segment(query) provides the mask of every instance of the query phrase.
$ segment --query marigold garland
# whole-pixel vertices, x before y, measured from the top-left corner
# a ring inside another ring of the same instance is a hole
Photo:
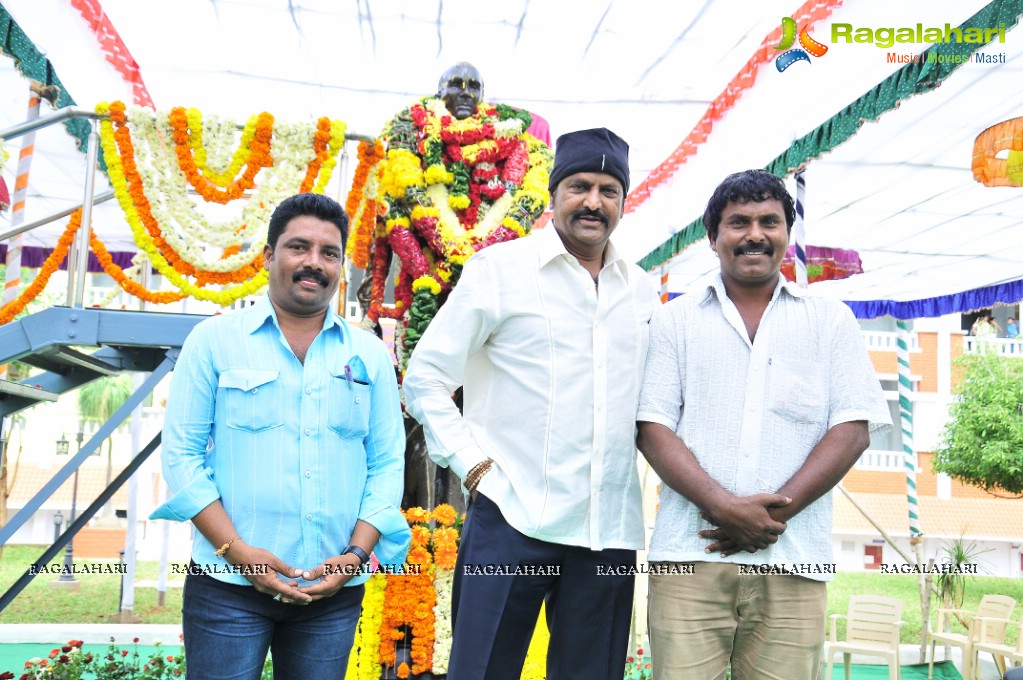
[[[271,114],[264,112],[259,114],[250,144],[250,152],[245,164],[245,170],[240,178],[222,187],[204,177],[196,165],[192,148],[188,117],[184,108],[176,107],[170,112],[170,122],[173,132],[174,149],[180,168],[198,194],[210,202],[227,203],[242,196],[246,190],[253,188],[255,176],[262,168],[274,165],[270,152],[270,142],[273,132],[274,119]],[[114,115],[114,108],[112,104],[110,113]],[[123,103],[120,108],[123,114]]]
[[[223,220],[211,220],[188,194],[189,182],[166,147],[165,140],[172,135],[168,114],[133,107],[128,116],[128,124],[134,141],[135,163],[153,214],[170,246],[186,261],[202,270],[227,272],[236,270],[259,254],[265,241],[263,229],[268,222],[274,206],[283,196],[274,188],[275,182],[261,181],[258,187],[244,203],[240,213]],[[287,183],[298,183],[297,173],[288,169],[292,178],[283,177],[286,166],[301,163],[302,167],[312,158],[312,151],[302,153],[302,147],[281,149],[280,124],[272,140],[272,152],[275,158],[284,159],[275,165],[273,172]],[[213,247],[226,248],[237,245],[239,254],[225,259],[211,252]],[[213,136],[210,141],[223,146],[225,141]],[[240,249],[246,244],[245,255]]]
[[[101,103],[97,108],[99,113],[109,113],[109,118],[100,121],[101,144],[108,167],[108,175],[114,187],[116,196],[131,228],[137,244],[146,251],[155,267],[181,289],[186,290],[178,281],[198,292],[201,286],[211,283],[221,284],[249,282],[259,275],[262,265],[262,256],[256,257],[242,268],[228,272],[200,271],[182,259],[163,237],[161,227],[153,215],[143,182],[136,168],[134,149],[127,123],[124,104],[119,101],[106,106]],[[232,296],[244,290],[256,291],[244,284],[234,289],[234,293],[203,291],[196,298],[216,301],[222,299],[224,306],[239,298]],[[195,277],[198,287],[184,281],[186,276]]]
[[[44,262],[38,274],[20,296],[0,309],[0,325],[10,322],[22,312],[45,288],[50,278],[64,260],[77,232],[81,225],[82,213],[80,208],[70,215],[68,224],[53,250]],[[102,268],[124,291],[142,300],[156,304],[166,304],[183,299],[186,295],[182,293],[172,292],[153,292],[127,276],[125,270],[114,263],[112,257],[93,230],[90,230],[90,249],[95,253]]]
[[[387,580],[383,573],[372,574],[365,584],[365,592],[362,605],[362,613],[357,626],[355,640],[350,654],[345,680],[379,680],[381,676],[380,649],[380,634]]]
[[[345,680],[377,680],[386,666],[401,678],[427,673],[447,674],[451,645],[450,609],[453,568],[440,565],[449,558],[440,555],[450,549],[457,553],[457,542],[463,519],[449,504],[441,504],[432,511],[414,507],[403,512],[413,532],[405,574],[376,574],[367,581],[362,613],[360,618]],[[549,638],[542,608],[521,678],[532,680],[542,678]],[[397,659],[399,641],[408,641],[409,661]]]
[[[304,191],[323,192],[331,176],[345,138],[345,123],[327,118],[318,119],[316,126],[275,124],[272,116],[265,112],[250,119],[242,133],[241,143],[227,162],[226,144],[217,131],[234,134],[232,127],[214,122],[205,127],[200,113],[194,109],[175,108],[166,116],[167,134],[161,136],[149,120],[145,126],[135,111],[132,118],[141,136],[147,136],[148,155],[136,153],[123,102],[97,105],[98,112],[109,116],[101,121],[101,143],[114,190],[137,243],[156,269],[185,294],[224,305],[254,293],[264,286],[268,277],[262,269],[262,241],[257,238],[243,249],[242,242],[264,226],[272,204],[288,195]],[[245,207],[249,217],[215,229],[181,204],[192,205],[181,193],[165,191],[176,185],[165,177],[168,172],[178,173],[206,201],[225,203],[240,197],[255,186],[256,177],[263,169],[272,169],[279,175],[261,182],[254,198]],[[209,260],[193,243],[194,235],[164,226],[172,213],[184,216],[187,222],[211,237],[209,244],[220,244],[220,251]],[[136,157],[158,163],[163,156],[161,139],[172,140],[174,160],[161,176],[145,178]],[[163,190],[154,204],[146,193],[162,183]],[[205,288],[211,284],[238,284],[218,291]],[[205,142],[208,133],[213,146],[207,154]],[[297,160],[301,163],[301,175],[292,172]],[[301,139],[306,133],[308,141],[303,149]]]
[[[347,255],[354,266],[364,269],[368,267],[373,237],[376,226],[377,210],[377,196],[375,188],[371,183],[371,179],[375,180],[379,162],[384,157],[383,144],[377,140],[372,143],[361,141],[358,147],[358,163],[353,179],[353,183],[346,202],[346,211],[352,220],[347,247]]]
[[[305,177],[299,189],[299,193],[322,193],[332,172],[337,157],[344,142],[345,126],[342,122],[323,117],[318,120],[313,143],[315,158],[309,163]]]
[[[92,229],[90,231],[90,248],[96,255],[104,271],[126,292],[144,301],[156,304],[166,304],[178,301],[188,296],[183,293],[170,291],[155,292],[147,289],[139,283],[128,277],[123,269],[115,264],[112,257]]]
[[[228,120],[223,128],[220,120],[204,121],[201,112],[191,107],[186,112],[189,135],[189,144],[192,150],[196,165],[203,177],[217,186],[226,187],[233,182],[250,157],[252,141],[255,135],[256,126],[260,119],[258,114],[250,117],[244,126],[240,141],[227,167],[221,173],[210,167],[208,151],[204,142],[205,129],[208,125],[211,131],[218,130],[221,134],[208,135],[218,140],[225,132],[232,133],[234,125]]]
[[[10,322],[22,312],[28,304],[36,298],[45,288],[52,274],[57,271],[66,257],[78,229],[81,225],[81,208],[73,213],[63,233],[58,240],[56,246],[44,262],[38,274],[19,296],[0,308],[0,325]]]

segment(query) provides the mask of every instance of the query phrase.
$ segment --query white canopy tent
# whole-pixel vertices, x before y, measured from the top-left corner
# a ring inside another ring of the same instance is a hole
[[[889,49],[832,39],[831,25],[842,22],[857,27],[956,27],[990,4],[984,0],[837,1],[799,4],[797,0],[686,3],[670,7],[654,0],[586,2],[359,2],[342,6],[325,0],[180,0],[174,3],[102,0],[101,4],[136,63],[158,108],[182,105],[240,120],[263,109],[290,121],[326,115],[347,120],[352,131],[374,135],[395,112],[422,95],[433,93],[438,75],[456,61],[471,60],[485,76],[487,98],[527,108],[549,120],[553,136],[584,127],[607,126],[631,142],[634,187],[673,152],[764,43],[773,47],[782,17],[822,14],[809,32],[830,50],[781,72],[768,60],[745,82],[731,85],[732,105],[717,104],[708,140],[620,224],[615,242],[638,261],[699,216],[714,186],[730,171],[763,166],[902,67],[886,55],[922,52],[929,44],[898,44]],[[1010,21],[1003,36],[980,49],[998,62],[962,64],[935,90],[909,98],[830,153],[806,163],[806,243],[858,251],[865,273],[813,286],[849,301],[915,301],[1001,286],[1000,297],[1014,295],[1005,283],[1023,280],[1023,188],[987,188],[974,181],[970,167],[974,139],[984,128],[1023,114],[1023,31]],[[101,100],[131,100],[131,88],[105,59],[95,36],[68,0],[0,0],[1,5],[49,60],[75,102],[88,109]],[[40,132],[26,217],[30,221],[81,202],[85,159],[62,129]],[[23,121],[29,89],[10,60],[0,58],[0,128]],[[699,241],[667,262],[673,292],[717,269],[708,247]],[[118,209],[112,201],[96,210],[95,225],[112,250],[135,250]],[[59,226],[27,235],[25,245],[53,245]],[[12,187],[15,157],[3,172]],[[960,307],[983,306],[967,295]]]

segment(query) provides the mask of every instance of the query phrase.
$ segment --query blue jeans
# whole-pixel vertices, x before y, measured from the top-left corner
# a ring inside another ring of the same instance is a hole
[[[344,677],[357,623],[360,616],[364,586],[342,588],[336,595],[304,605],[285,604],[248,586],[225,583],[206,575],[188,574],[184,587],[182,611],[187,680],[258,680],[269,649],[273,662],[275,680],[337,680]]]

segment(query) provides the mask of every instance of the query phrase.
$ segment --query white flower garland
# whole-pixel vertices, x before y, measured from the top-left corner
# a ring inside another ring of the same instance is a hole
[[[230,217],[219,222],[211,221],[199,209],[195,201],[188,193],[188,180],[178,165],[172,146],[173,130],[169,124],[169,112],[158,112],[155,117],[149,110],[132,107],[127,116],[134,133],[136,162],[146,196],[165,239],[183,260],[200,269],[224,272],[234,271],[255,259],[265,245],[265,230],[274,207],[285,198],[298,190],[309,164],[315,157],[313,146],[315,127],[312,123],[275,123],[271,146],[274,167],[261,170],[255,192],[244,203],[240,217]],[[222,171],[231,162],[237,127],[226,119],[211,126],[208,133],[204,123],[204,144],[207,150],[207,164],[212,170],[216,164]],[[251,240],[248,247],[224,259],[220,259],[223,248],[242,245]],[[203,209],[212,212],[228,209],[203,204]]]
[[[432,673],[437,674],[447,674],[452,642],[453,632],[451,626],[451,597],[454,571],[450,569],[437,569],[435,575],[436,603],[434,607],[435,626],[434,631],[435,639],[434,644]]]

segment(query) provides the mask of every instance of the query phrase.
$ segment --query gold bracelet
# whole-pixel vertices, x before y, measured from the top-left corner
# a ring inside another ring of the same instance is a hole
[[[485,474],[491,469],[493,462],[489,458],[473,467],[466,476],[464,483],[466,488],[470,493],[474,491]]]
[[[225,555],[228,550],[235,541],[240,540],[240,536],[236,536],[236,537],[225,543],[217,550],[216,550],[214,554],[219,557]]]

